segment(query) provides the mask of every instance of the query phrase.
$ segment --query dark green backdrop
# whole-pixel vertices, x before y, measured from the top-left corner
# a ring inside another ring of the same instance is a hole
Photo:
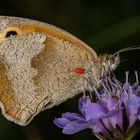
[[[68,31],[81,39],[95,49],[98,54],[108,52],[106,53],[111,53],[123,48],[131,46],[131,45],[140,44],[140,0],[4,0],[0,2],[0,15],[8,15],[24,17],[43,21],[57,26]],[[77,111],[77,101],[78,97],[73,98],[55,108],[43,112],[36,116],[32,122],[26,127],[21,127],[13,123],[8,121],[0,114],[0,140],[59,140],[90,140],[97,139],[92,135],[90,130],[86,130],[73,135],[68,136],[61,133],[61,130],[53,124],[53,119],[60,116],[63,112],[72,111]],[[120,80],[124,80],[124,72],[127,70],[131,71],[130,76],[132,80],[134,80],[133,70],[140,70],[140,51],[136,51],[127,52],[121,55],[122,61],[123,61],[115,72],[117,76]]]

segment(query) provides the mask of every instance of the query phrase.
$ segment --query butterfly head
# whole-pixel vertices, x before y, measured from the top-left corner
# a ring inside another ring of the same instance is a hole
[[[114,71],[118,66],[120,63],[120,58],[119,54],[115,55],[109,55],[108,59],[107,60],[107,64],[105,65],[108,65],[108,70]]]
[[[117,68],[120,63],[120,58],[119,54],[113,55],[114,54],[108,55],[107,54],[99,56],[99,60],[102,68],[102,73],[101,71],[102,74],[101,75],[105,73],[107,73],[113,71]]]

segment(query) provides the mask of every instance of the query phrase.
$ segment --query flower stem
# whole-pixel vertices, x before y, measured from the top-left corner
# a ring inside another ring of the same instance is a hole
[[[135,136],[139,129],[138,127],[135,127],[133,128],[127,133],[125,137],[122,138],[122,140],[130,140]]]

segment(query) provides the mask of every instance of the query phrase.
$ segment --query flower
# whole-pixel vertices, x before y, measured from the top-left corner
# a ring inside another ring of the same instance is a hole
[[[94,103],[92,100],[89,96],[84,96],[79,99],[78,105],[80,113],[72,113],[68,112],[63,114],[61,118],[57,118],[53,121],[58,127],[63,128],[63,133],[66,134],[73,134],[77,132],[81,131],[87,128],[91,129],[94,134],[100,139],[119,140],[119,139],[124,140],[129,138],[130,139],[136,134],[139,127],[140,115],[140,86],[138,80],[138,76],[137,72],[135,72],[136,78],[136,83],[132,84],[128,82],[128,72],[126,72],[126,83],[122,84],[114,77],[116,76],[106,76],[101,79],[101,87],[97,90],[93,87],[95,94],[97,97],[96,101]]]

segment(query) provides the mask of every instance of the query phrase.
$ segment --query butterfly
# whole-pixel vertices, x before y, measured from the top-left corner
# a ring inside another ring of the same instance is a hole
[[[104,73],[108,73],[116,69],[120,62],[120,58],[118,53],[110,55],[106,54],[98,56],[95,51],[86,44],[74,36],[67,32],[61,29],[49,24],[33,20],[17,17],[0,16],[0,106],[2,110],[2,114],[9,120],[14,122],[17,124],[24,126],[30,123],[30,122],[39,112],[52,107],[61,103],[81,92],[84,90],[90,90],[88,84],[83,78],[91,78],[93,84],[97,87],[99,86],[99,79]]]

